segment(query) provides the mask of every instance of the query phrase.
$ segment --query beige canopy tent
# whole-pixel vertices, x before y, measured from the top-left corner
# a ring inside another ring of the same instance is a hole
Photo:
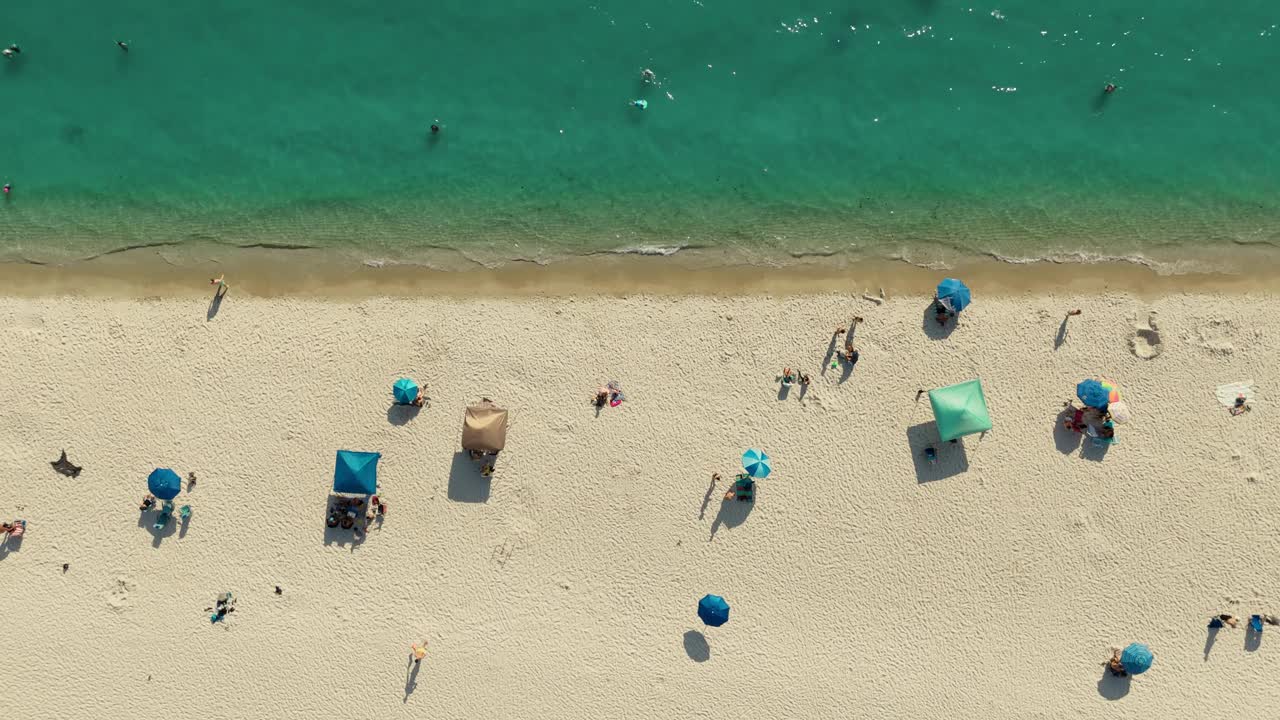
[[[462,435],[462,448],[474,452],[495,453],[505,448],[508,420],[508,411],[498,407],[490,400],[484,399],[481,403],[467,408],[465,414]]]

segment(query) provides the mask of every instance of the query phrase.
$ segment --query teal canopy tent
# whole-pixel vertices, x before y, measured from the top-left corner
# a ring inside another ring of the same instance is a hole
[[[941,440],[946,442],[968,435],[990,430],[992,426],[983,390],[979,379],[969,381],[929,391],[930,400]]]
[[[377,492],[377,464],[381,453],[340,450],[337,453],[333,488],[333,492],[349,494],[370,495]]]

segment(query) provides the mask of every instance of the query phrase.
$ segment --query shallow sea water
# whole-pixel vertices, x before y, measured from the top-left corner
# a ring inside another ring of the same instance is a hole
[[[1041,3],[1024,0],[982,6],[939,0],[794,3],[689,0],[505,3],[301,0],[97,4],[54,0],[6,8],[2,41],[19,43],[23,52],[0,66],[5,103],[0,178],[14,187],[0,211],[0,258],[44,261],[88,257],[130,246],[207,244],[327,247],[367,260],[484,262],[618,252],[666,253],[702,247],[708,256],[763,261],[874,257],[940,266],[971,255],[1010,260],[1128,258],[1175,270],[1222,265],[1245,246],[1265,254],[1280,245],[1280,37],[1280,5],[1256,0],[1213,6],[1192,0]]]

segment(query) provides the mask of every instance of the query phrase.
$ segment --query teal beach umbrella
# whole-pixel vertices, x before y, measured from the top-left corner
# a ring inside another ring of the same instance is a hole
[[[1150,669],[1154,660],[1154,656],[1149,647],[1144,644],[1132,643],[1123,650],[1120,660],[1121,664],[1127,672],[1134,675],[1143,673]]]
[[[754,478],[763,478],[768,476],[771,471],[770,459],[763,451],[755,449],[749,449],[743,456],[742,460],[744,468],[749,475]]]
[[[410,404],[417,399],[419,392],[419,386],[413,380],[406,378],[399,378],[393,385],[393,396],[397,404]]]

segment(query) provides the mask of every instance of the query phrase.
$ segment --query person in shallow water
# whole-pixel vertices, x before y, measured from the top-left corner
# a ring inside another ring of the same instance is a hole
[[[128,42],[124,41],[117,40],[115,41],[117,45],[123,52],[127,53],[129,50]]]
[[[1104,92],[1107,94],[1113,94],[1117,88],[1116,84],[1111,83],[1107,83],[1104,88]]]

